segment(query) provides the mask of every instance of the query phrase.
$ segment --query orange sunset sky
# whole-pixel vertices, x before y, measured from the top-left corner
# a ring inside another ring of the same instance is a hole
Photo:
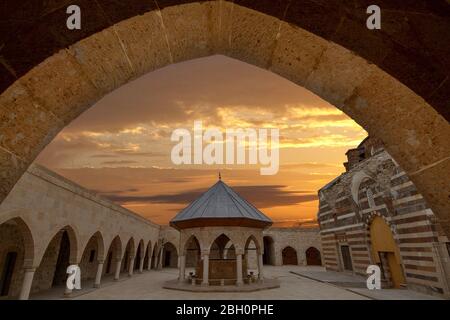
[[[160,224],[166,224],[179,211],[217,181],[219,169],[224,181],[263,212],[273,219],[277,226],[307,225],[315,221],[318,209],[317,190],[344,171],[345,153],[347,149],[356,147],[367,135],[365,131],[342,112],[305,89],[265,70],[222,56],[213,56],[172,65],[148,74],[110,93],[61,131],[39,156],[36,162],[109,199]],[[186,128],[192,132],[194,120],[202,120],[204,127],[231,128],[280,128],[280,168],[277,174],[272,176],[260,176],[259,165],[175,165],[171,162],[170,153],[175,143],[169,139],[175,128]]]

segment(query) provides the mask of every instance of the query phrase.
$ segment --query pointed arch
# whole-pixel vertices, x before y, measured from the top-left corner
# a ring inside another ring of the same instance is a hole
[[[57,286],[63,286],[67,277],[66,271],[68,266],[72,264],[78,264],[78,238],[73,226],[67,225],[58,230],[46,245],[46,249],[42,256],[38,267],[35,273],[31,289],[31,293],[51,288]]]
[[[109,246],[108,251],[106,255],[105,266],[103,270],[103,274],[110,274],[114,273],[115,265],[116,263],[122,259],[122,249],[123,245],[121,239],[119,235],[118,235],[114,237]]]
[[[16,217],[8,220],[0,224],[0,293],[0,297],[4,297],[15,298],[19,295],[23,278],[23,272],[24,268],[28,268],[33,266],[34,254],[34,243],[32,234],[28,226],[22,218]]]
[[[200,243],[195,235],[191,235],[185,243],[183,249],[182,253],[185,257],[185,263],[186,267],[196,267],[198,264],[200,260],[201,252],[201,247]]]
[[[283,265],[298,265],[298,259],[297,252],[294,248],[290,246],[286,246],[282,251],[282,259]]]
[[[100,231],[97,231],[90,237],[84,248],[79,266],[81,271],[81,279],[94,279],[96,275],[99,262],[103,262],[104,258],[104,242],[103,237]]]

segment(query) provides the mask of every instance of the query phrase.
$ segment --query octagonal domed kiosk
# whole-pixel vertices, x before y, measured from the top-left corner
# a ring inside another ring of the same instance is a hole
[[[222,181],[219,176],[219,181],[197,199],[179,213],[170,221],[170,225],[180,231],[179,279],[166,282],[165,288],[195,291],[251,291],[279,287],[278,281],[271,279],[264,279],[263,272],[263,230],[273,224],[271,219],[241,197]],[[254,268],[250,268],[248,261],[251,255]],[[194,270],[186,276],[186,267],[190,267]]]

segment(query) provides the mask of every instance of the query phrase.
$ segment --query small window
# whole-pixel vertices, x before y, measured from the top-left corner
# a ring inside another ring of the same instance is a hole
[[[90,253],[89,261],[91,264],[94,260],[95,256],[95,250],[91,250]]]

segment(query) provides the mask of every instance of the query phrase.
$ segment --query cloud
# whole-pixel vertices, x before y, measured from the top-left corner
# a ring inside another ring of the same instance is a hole
[[[105,161],[100,164],[104,165],[122,165],[138,164],[139,162],[131,160],[119,160],[115,161]]]
[[[291,163],[283,164],[281,165],[281,169],[286,170],[304,168],[308,169],[325,168],[340,168],[341,166],[342,165],[336,165],[338,164],[328,163],[308,162],[306,163]]]
[[[237,186],[232,189],[235,191],[252,204],[259,208],[268,208],[278,206],[286,206],[300,204],[298,203],[313,201],[318,199],[317,194],[310,194],[312,191],[290,191],[285,189],[288,187],[281,185],[256,185],[252,186]],[[126,204],[132,202],[149,203],[184,204],[188,204],[190,203],[202,195],[207,189],[197,189],[171,194],[143,195],[124,195],[111,192],[101,194],[113,201],[123,204]]]
[[[329,107],[330,105],[307,90],[273,73],[231,58],[223,56],[212,56],[168,66],[147,74],[123,86],[107,95],[79,117],[79,121],[74,122],[67,127],[68,131],[79,131],[83,130],[117,132],[139,124],[153,122],[161,124],[165,123],[169,124],[182,123],[190,119],[202,119],[209,118],[219,120],[216,109],[223,106],[234,107],[243,105],[264,108],[275,112],[284,108],[283,106],[297,104],[299,100],[306,106]],[[146,92],[151,92],[151,94],[142,94]]]
[[[119,156],[115,154],[95,154],[90,156],[92,158],[116,158]]]
[[[167,154],[162,152],[142,152],[130,150],[124,149],[126,150],[119,150],[115,151],[116,155],[125,155],[141,157],[160,157],[167,156]]]

